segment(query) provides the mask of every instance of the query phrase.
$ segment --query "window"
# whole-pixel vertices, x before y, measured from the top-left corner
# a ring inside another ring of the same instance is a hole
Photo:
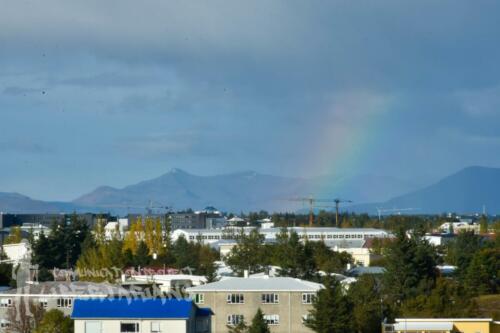
[[[235,326],[243,322],[244,320],[244,316],[239,314],[232,314],[227,316],[227,325],[234,326]]]
[[[85,322],[85,333],[101,333],[101,322],[99,321],[89,321]]]
[[[139,323],[120,323],[120,333],[136,333],[140,332],[139,329]]]
[[[305,304],[312,304],[315,297],[315,294],[313,293],[303,293],[302,296],[302,303]]]
[[[195,294],[194,297],[194,302],[197,304],[204,304],[204,294]]]
[[[39,305],[43,308],[47,308],[48,306],[48,300],[45,298],[40,298],[39,301]]]
[[[279,302],[279,295],[277,294],[262,294],[261,297],[262,303],[265,304],[278,304]]]
[[[279,315],[264,315],[264,319],[268,325],[279,325]]]
[[[12,299],[8,298],[4,298],[0,300],[0,307],[12,307]]]
[[[57,307],[60,308],[71,308],[72,306],[72,299],[70,298],[61,298],[57,299]]]
[[[152,322],[151,325],[151,333],[159,333],[161,332],[160,327],[160,323],[158,322]]]
[[[227,297],[227,303],[230,304],[244,304],[244,295],[242,294],[228,294]]]

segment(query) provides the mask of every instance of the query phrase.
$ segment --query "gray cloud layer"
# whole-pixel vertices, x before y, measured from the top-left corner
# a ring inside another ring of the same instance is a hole
[[[498,92],[500,72],[499,60],[500,3],[489,1],[261,1],[80,1],[9,1],[0,11],[0,97],[2,142],[34,142],[41,147],[56,147],[50,159],[35,153],[30,164],[39,168],[16,168],[17,154],[29,155],[38,149],[4,149],[12,159],[0,167],[0,186],[48,198],[69,198],[100,184],[121,185],[160,173],[175,166],[204,174],[247,169],[304,176],[327,172],[342,173],[369,172],[408,177],[434,178],[469,164],[500,165],[496,133],[500,118]],[[48,192],[35,182],[42,175],[46,180],[63,179],[66,186]],[[109,166],[121,164],[119,176]]]

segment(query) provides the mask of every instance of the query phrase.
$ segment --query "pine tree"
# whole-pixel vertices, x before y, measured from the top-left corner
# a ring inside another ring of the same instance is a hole
[[[319,291],[316,298],[313,303],[313,308],[310,312],[310,316],[305,321],[305,325],[317,333],[349,333],[353,332],[353,321],[351,315],[353,307],[351,302],[343,292],[342,287],[338,281],[330,277],[326,277],[324,283],[325,288]]]
[[[248,330],[248,333],[270,333],[270,330],[268,325],[264,318],[264,316],[260,308],[259,308],[256,313],[252,320],[252,322]]]

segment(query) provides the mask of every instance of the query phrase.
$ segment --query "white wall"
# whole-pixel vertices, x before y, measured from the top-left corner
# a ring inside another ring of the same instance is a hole
[[[160,322],[161,333],[187,333],[186,320],[87,320],[90,322],[100,322],[101,326],[101,333],[120,333],[120,323],[122,322],[131,323],[135,322],[140,324],[140,333],[151,333],[151,322]],[[85,331],[85,324],[86,320],[75,320],[74,323],[75,333],[89,333]]]

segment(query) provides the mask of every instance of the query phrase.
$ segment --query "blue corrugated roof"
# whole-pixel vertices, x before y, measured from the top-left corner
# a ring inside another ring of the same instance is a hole
[[[192,312],[198,309],[192,300],[178,299],[153,299],[139,298],[135,299],[119,298],[109,298],[107,299],[76,299],[73,307],[72,318],[77,319],[119,318],[122,319],[186,319],[191,317]]]

